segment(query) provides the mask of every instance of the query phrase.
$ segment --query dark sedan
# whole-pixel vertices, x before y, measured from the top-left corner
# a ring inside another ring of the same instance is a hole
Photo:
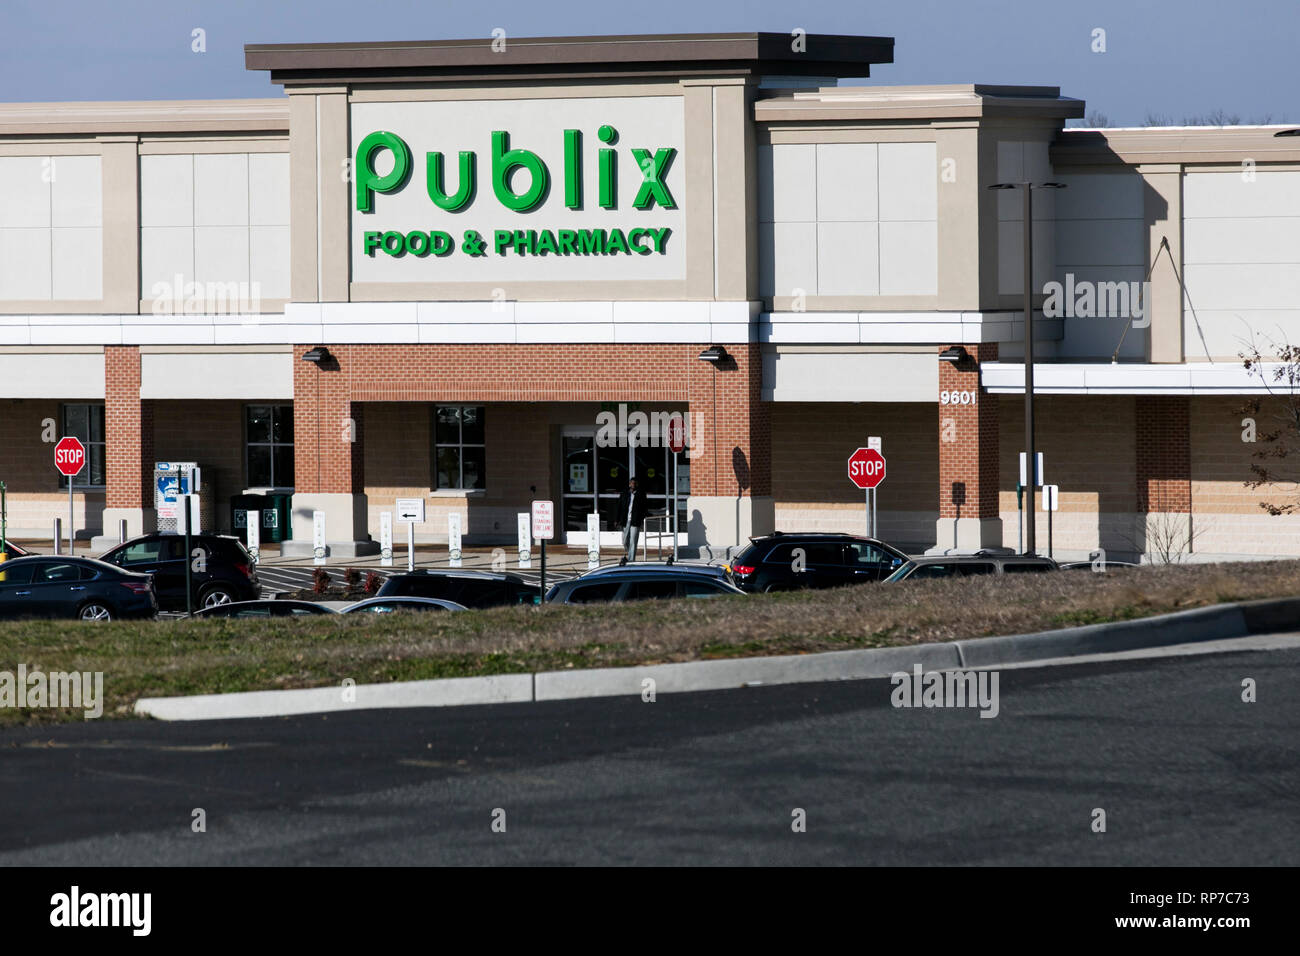
[[[278,617],[299,617],[336,614],[333,609],[313,602],[287,599],[281,600],[266,599],[260,600],[236,602],[211,606],[196,612],[195,618],[211,619],[218,618],[255,619]]]
[[[474,609],[498,606],[541,603],[540,589],[518,575],[506,572],[493,572],[453,569],[421,569],[413,572],[391,575],[378,592],[377,597],[420,597],[437,599]]]
[[[57,556],[34,556],[14,559],[0,564],[0,619],[43,618],[73,618],[90,621],[105,621],[129,618],[153,618],[157,612],[157,600],[150,575],[128,571],[95,559]]]

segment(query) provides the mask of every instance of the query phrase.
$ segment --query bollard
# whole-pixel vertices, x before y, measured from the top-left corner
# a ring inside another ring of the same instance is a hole
[[[58,555],[62,554],[61,546],[62,536],[62,519],[56,516],[53,520],[53,531],[52,535],[53,541],[53,554]]]
[[[126,519],[119,519],[119,544],[125,543],[127,539],[127,525],[128,523]]]

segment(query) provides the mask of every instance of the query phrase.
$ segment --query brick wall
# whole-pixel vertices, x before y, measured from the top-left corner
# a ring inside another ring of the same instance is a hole
[[[1130,396],[1052,396],[1035,397],[1036,447],[1044,456],[1044,474],[1047,482],[1059,486],[1059,512],[1110,513],[1133,513],[1136,491],[1134,472],[1134,398]],[[1001,419],[1000,488],[1001,507],[1005,511],[1016,510],[1015,487],[1019,479],[1019,456],[1024,447],[1024,407],[1022,395],[989,396],[997,400]]]
[[[1185,396],[1137,396],[1136,401],[1135,428],[1136,454],[1136,505],[1138,512],[1187,513],[1191,510],[1190,414],[1189,398]]]
[[[1300,502],[1300,461],[1290,459],[1259,461],[1253,454],[1271,447],[1264,439],[1268,433],[1280,430],[1284,438],[1274,446],[1290,443],[1293,448],[1300,440],[1294,424],[1287,421],[1288,405],[1281,399],[1270,399],[1263,402],[1258,413],[1243,411],[1245,400],[1240,396],[1192,397],[1189,407],[1190,467],[1193,511],[1207,514],[1265,514],[1261,501],[1276,505]],[[1250,468],[1261,463],[1282,480],[1253,489],[1245,484],[1254,477]],[[1250,435],[1244,422],[1248,417],[1254,420],[1254,442],[1247,441]]]
[[[771,407],[773,455],[772,464],[772,492],[779,506],[805,504],[838,504],[859,511],[863,508],[863,494],[847,478],[847,458],[856,448],[865,446],[869,436],[880,436],[888,467],[885,481],[878,487],[877,512],[904,510],[933,511],[935,506],[934,489],[938,479],[937,423],[931,405],[916,403],[773,403]]]
[[[106,507],[111,508],[139,508],[152,505],[152,463],[154,459],[152,403],[140,399],[141,365],[139,347],[107,346],[105,350],[105,435]]]
[[[964,345],[967,355],[960,363],[939,362],[939,391],[973,392],[977,400],[972,404],[949,403],[937,405],[939,441],[939,518],[995,518],[999,516],[998,497],[999,465],[999,408],[996,398],[979,393],[979,362],[998,360],[997,344]]]
[[[60,401],[47,399],[0,400],[0,479],[6,486],[8,530],[11,537],[48,542],[53,518],[57,516],[67,522],[68,492],[60,484],[60,476],[54,466],[54,443],[61,433]],[[101,490],[86,492],[76,490],[73,504],[78,535],[101,530],[105,495]],[[52,442],[45,442],[47,420],[53,420]]]
[[[43,441],[46,430],[43,424],[47,418],[55,422],[54,437],[57,442],[60,425],[60,403],[54,399],[0,400],[0,447],[3,451],[3,457],[0,461],[0,480],[4,480],[9,495],[30,493],[57,494],[60,490],[60,476],[54,466],[54,445]]]
[[[153,402],[155,455],[151,455],[143,462],[152,475],[152,461],[194,461],[200,465],[202,477],[200,497],[208,526],[223,530],[230,529],[229,498],[241,493],[246,483],[244,456],[244,403],[237,400],[158,400]],[[153,491],[151,487],[146,505],[153,507]]]
[[[758,346],[728,346],[732,361],[716,371],[697,357],[705,345],[483,345],[329,346],[335,363],[319,370],[310,363],[295,360],[295,484],[297,492],[361,492],[366,485],[363,440],[350,445],[342,440],[342,422],[351,416],[361,428],[363,403],[423,402],[544,403],[599,402],[687,403],[693,418],[692,433],[703,436],[702,447],[692,461],[692,492],[699,495],[767,495],[771,493],[769,410],[761,400],[761,359]],[[506,417],[505,428],[523,427],[524,419]],[[310,345],[295,349],[300,356]]]
[[[1038,396],[1035,402],[1037,450],[1043,452],[1046,481],[1059,487],[1058,511],[1051,516],[1052,539],[1059,558],[1061,550],[1088,552],[1100,547],[1120,555],[1142,551],[1143,533],[1135,517],[1136,485],[1135,477],[1134,400],[1133,396]],[[1015,488],[1019,478],[1019,455],[1024,446],[1024,407],[1022,395],[998,395],[1001,424],[1000,504],[1004,523],[1004,544],[1016,547],[1019,522]],[[1049,522],[1038,496],[1033,503],[1039,550],[1047,550]]]

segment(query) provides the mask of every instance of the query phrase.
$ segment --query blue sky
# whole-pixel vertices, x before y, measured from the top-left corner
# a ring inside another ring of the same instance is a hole
[[[265,74],[243,69],[243,43],[488,37],[496,26],[515,36],[794,30],[896,37],[895,64],[876,68],[872,84],[979,83],[1054,84],[1119,125],[1141,125],[1150,112],[1178,121],[1220,109],[1245,121],[1300,122],[1300,66],[1294,50],[1300,27],[1298,0],[1258,0],[1231,6],[1206,0],[964,0],[900,0],[894,3],[835,0],[798,3],[757,0],[661,0],[651,3],[545,4],[530,0],[458,4],[423,0],[0,0],[0,101],[232,98],[279,95]],[[191,30],[206,30],[206,53],[191,52]],[[1094,29],[1104,29],[1106,52],[1092,52]]]

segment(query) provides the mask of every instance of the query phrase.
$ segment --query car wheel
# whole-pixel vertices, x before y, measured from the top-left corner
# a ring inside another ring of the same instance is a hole
[[[205,590],[201,596],[201,604],[203,608],[215,607],[232,603],[234,600],[234,596],[231,591],[224,586],[216,586]]]
[[[92,601],[84,604],[78,609],[77,616],[81,621],[111,621],[113,617],[111,609],[101,602]]]

